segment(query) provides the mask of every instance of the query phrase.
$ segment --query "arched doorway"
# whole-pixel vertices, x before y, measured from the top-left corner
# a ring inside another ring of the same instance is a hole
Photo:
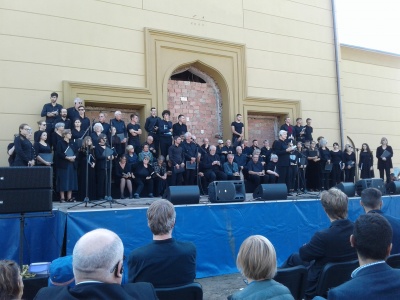
[[[186,124],[190,132],[196,136],[200,144],[204,138],[208,138],[212,144],[216,144],[218,139],[223,138],[223,102],[220,88],[215,80],[207,73],[192,65],[178,68],[172,72],[170,79],[168,81],[168,101],[167,106],[171,113],[172,121],[177,123],[177,119],[180,114],[186,115]]]

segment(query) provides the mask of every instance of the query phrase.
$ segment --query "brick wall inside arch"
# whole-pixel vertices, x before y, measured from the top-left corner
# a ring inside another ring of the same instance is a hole
[[[246,137],[250,142],[255,139],[257,139],[261,148],[262,144],[265,139],[269,140],[271,145],[273,140],[277,139],[277,134],[278,118],[274,116],[269,116],[254,114],[248,114],[247,119],[248,117],[248,137]]]
[[[222,116],[221,109],[218,108],[217,101],[214,91],[210,84],[189,81],[169,80],[168,85],[168,108],[171,112],[171,121],[176,124],[177,118],[181,113],[189,119],[185,122],[189,131],[196,136],[199,143],[202,144],[202,139],[206,137],[209,138],[210,142],[216,144],[218,139],[215,136],[221,133]],[[180,97],[186,97],[188,101],[182,101]]]

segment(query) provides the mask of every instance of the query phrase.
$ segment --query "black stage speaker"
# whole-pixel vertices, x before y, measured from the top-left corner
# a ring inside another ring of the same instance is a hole
[[[400,194],[400,181],[393,181],[388,184],[387,192],[390,194],[396,194],[394,195]]]
[[[356,187],[356,189],[357,195],[361,196],[361,193],[364,189],[369,188],[376,188],[382,192],[382,194],[385,194],[386,191],[385,186],[383,179],[379,178],[372,178],[370,179],[364,179],[357,181],[355,185]]]
[[[238,202],[241,202],[245,201],[246,195],[244,182],[239,180],[233,181],[215,181],[209,184],[208,189],[209,200],[214,203]]]
[[[188,204],[199,204],[200,195],[199,188],[196,184],[192,186],[171,186],[167,188],[166,193],[166,199],[170,201],[171,203],[175,205]]]
[[[340,190],[344,193],[349,197],[354,197],[355,195],[355,185],[352,183],[348,182],[344,182],[336,185],[335,188],[339,189]]]
[[[0,167],[0,190],[11,189],[39,189],[52,188],[52,167]]]
[[[0,214],[22,213],[35,212],[45,212],[52,211],[53,206],[52,203],[52,189],[26,189],[24,190],[4,190],[0,192]]]
[[[287,200],[287,195],[288,193],[286,184],[280,183],[278,184],[262,184],[257,187],[254,191],[253,194],[253,198],[256,200],[264,200],[268,201],[279,200]]]

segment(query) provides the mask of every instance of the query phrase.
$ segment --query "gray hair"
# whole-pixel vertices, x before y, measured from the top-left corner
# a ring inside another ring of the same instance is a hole
[[[157,159],[158,161],[162,160],[160,161],[165,161],[165,157],[162,155],[160,155]]]
[[[101,228],[88,232],[79,239],[73,250],[73,271],[78,280],[82,278],[89,278],[92,280],[101,280],[110,276],[110,270],[123,258],[124,248],[121,239],[113,232],[107,229],[103,229]]]
[[[285,132],[287,135],[287,131],[284,130],[280,130],[279,132],[279,136],[282,136]]]
[[[272,154],[270,158],[271,161],[276,158],[277,160],[278,158],[279,157],[275,154]]]
[[[162,235],[167,234],[171,232],[174,226],[176,218],[176,213],[173,204],[167,200],[161,199],[153,202],[149,207],[147,211],[148,226],[154,235]]]
[[[75,98],[74,102],[75,104],[79,102],[83,103],[83,100],[81,98],[77,97],[78,98]]]
[[[65,124],[63,122],[59,122],[55,124],[55,129],[58,129],[62,127],[65,127]]]
[[[228,158],[232,157],[233,159],[234,157],[234,155],[232,154],[228,154],[227,157]]]
[[[101,123],[95,123],[93,127],[94,130],[96,130],[96,128],[101,128],[102,132],[104,129]]]
[[[115,111],[114,115],[116,116],[117,115],[121,115],[122,114],[121,111],[117,111],[119,110]]]
[[[185,139],[188,138],[189,135],[191,138],[191,133],[190,132],[186,132],[184,135]]]
[[[212,145],[210,145],[209,148],[210,152],[212,150],[216,150],[216,146]]]

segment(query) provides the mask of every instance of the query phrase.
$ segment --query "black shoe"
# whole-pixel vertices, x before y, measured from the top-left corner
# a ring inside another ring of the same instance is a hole
[[[151,193],[149,193],[148,197],[150,198],[154,198],[153,194]]]
[[[293,194],[292,193],[288,193],[287,196],[293,196]]]
[[[135,193],[134,195],[134,199],[140,199],[140,198],[139,194]]]

